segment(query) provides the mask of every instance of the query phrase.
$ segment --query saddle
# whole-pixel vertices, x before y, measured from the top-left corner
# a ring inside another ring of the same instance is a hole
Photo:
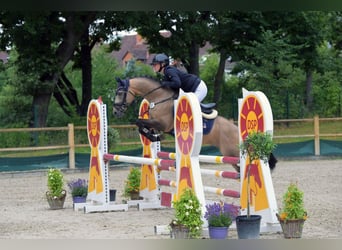
[[[213,109],[216,107],[216,103],[200,103],[201,113],[202,111],[202,117],[205,119],[211,120],[216,118],[218,114],[217,110]],[[175,97],[177,99],[178,97],[178,93]]]
[[[216,107],[216,103],[200,103],[200,105],[202,113],[202,117],[206,119],[214,119],[216,118],[218,114],[217,110],[213,109]]]

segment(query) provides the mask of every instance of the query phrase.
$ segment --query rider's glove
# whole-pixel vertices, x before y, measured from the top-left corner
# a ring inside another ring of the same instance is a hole
[[[162,87],[169,87],[169,86],[168,82],[162,81],[161,83]]]

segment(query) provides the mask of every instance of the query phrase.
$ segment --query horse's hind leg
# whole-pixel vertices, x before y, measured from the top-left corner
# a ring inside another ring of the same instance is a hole
[[[240,173],[240,166],[237,164],[232,164],[233,168],[237,171],[236,172]]]

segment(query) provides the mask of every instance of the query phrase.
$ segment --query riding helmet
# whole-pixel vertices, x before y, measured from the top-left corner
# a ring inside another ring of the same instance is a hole
[[[159,54],[155,55],[155,56],[152,61],[152,66],[153,64],[164,63],[166,67],[168,64],[169,66],[169,57],[167,55],[163,54]]]

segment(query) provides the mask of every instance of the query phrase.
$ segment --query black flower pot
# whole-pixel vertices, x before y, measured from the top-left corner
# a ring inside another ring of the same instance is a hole
[[[110,201],[115,201],[116,199],[116,189],[112,189],[108,190],[110,191]]]
[[[240,239],[258,239],[260,235],[260,228],[261,216],[259,215],[250,215],[248,218],[247,215],[241,215],[236,217],[236,226],[239,240]]]

